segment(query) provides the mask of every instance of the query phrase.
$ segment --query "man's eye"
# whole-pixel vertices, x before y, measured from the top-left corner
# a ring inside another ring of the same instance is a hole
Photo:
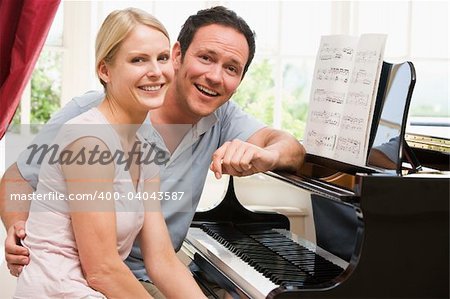
[[[204,55],[199,57],[202,58],[200,59],[207,61],[211,60],[210,59],[209,56]]]
[[[228,69],[229,71],[234,73],[238,73],[238,69],[237,68],[233,66],[229,66]]]

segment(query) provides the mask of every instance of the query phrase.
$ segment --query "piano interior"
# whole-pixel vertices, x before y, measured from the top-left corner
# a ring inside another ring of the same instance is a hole
[[[308,200],[312,205],[314,235],[292,226],[293,222],[286,215],[264,211],[252,211],[242,205],[235,187],[241,178],[230,178],[226,194],[218,205],[209,210],[197,212],[182,249],[197,266],[196,279],[202,286],[204,277],[214,281],[223,288],[234,298],[448,298],[449,294],[449,141],[444,139],[443,147],[426,147],[424,156],[423,141],[420,148],[412,141],[414,134],[408,132],[408,144],[405,139],[406,123],[409,105],[415,81],[414,65],[408,62],[400,65],[384,63],[378,93],[367,163],[366,167],[350,165],[333,160],[308,154],[304,166],[297,173],[269,172],[261,176],[299,190],[301,195],[297,200]],[[387,164],[375,160],[375,153],[384,143],[394,142],[396,157]],[[383,121],[383,107],[394,107],[403,113],[397,127],[386,127]],[[277,194],[270,191],[270,183],[268,189],[258,191],[272,194],[274,203],[278,201]],[[379,136],[386,136],[386,130],[391,130],[390,140],[382,140]]]

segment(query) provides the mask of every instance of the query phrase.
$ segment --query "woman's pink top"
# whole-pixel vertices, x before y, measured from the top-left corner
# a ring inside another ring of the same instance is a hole
[[[26,237],[22,244],[30,250],[30,264],[25,266],[18,280],[16,292],[14,298],[82,298],[87,297],[102,298],[106,296],[89,287],[83,274],[68,208],[69,204],[67,200],[45,200],[32,200],[29,217],[26,223]],[[117,249],[123,261],[131,251],[132,245],[143,224],[144,210],[142,200],[129,200],[136,192],[130,178],[129,172],[124,169],[125,164],[119,165],[115,162],[115,175],[114,188],[109,195],[120,199],[115,201],[116,219]],[[98,138],[106,145],[112,153],[123,150],[117,133],[97,108],[93,108],[70,121],[62,127],[55,140],[61,150],[74,141],[82,137],[91,136]],[[41,167],[36,193],[49,196],[51,193],[68,195],[60,163],[50,164],[44,162]],[[144,181],[157,175],[157,168],[153,166],[141,166],[137,192],[143,192]],[[89,202],[85,206],[90,209]],[[139,141],[143,139],[138,136]]]

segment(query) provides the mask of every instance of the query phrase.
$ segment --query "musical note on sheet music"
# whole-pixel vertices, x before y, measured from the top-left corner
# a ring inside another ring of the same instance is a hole
[[[347,95],[347,99],[346,103],[347,103],[350,105],[360,105],[367,106],[369,99],[369,95],[362,92],[349,92]]]
[[[358,140],[353,138],[345,137],[340,137],[337,139],[336,150],[342,152],[350,153],[354,155],[359,155],[361,150],[361,142]]]
[[[375,63],[377,62],[379,57],[377,51],[367,50],[365,51],[360,51],[356,53],[356,62],[369,63]]]
[[[386,36],[377,34],[369,34],[359,37],[340,35],[322,37],[321,42],[317,56],[311,92],[308,119],[305,134],[305,145],[307,152],[317,155],[340,160],[344,162],[364,166],[366,160],[369,135],[378,84],[381,68]]]
[[[335,147],[336,135],[331,135],[321,134],[313,130],[308,133],[307,138],[308,143],[314,144],[317,147],[322,148],[326,148],[330,150],[334,149]]]
[[[345,93],[343,92],[336,92],[323,89],[318,89],[314,91],[314,95],[313,100],[317,102],[327,102],[331,103],[342,104],[344,103]]]
[[[328,44],[324,44],[320,51],[319,59],[323,61],[329,60],[333,60],[352,61],[353,59],[354,49],[350,47],[332,47]]]
[[[343,68],[338,68],[332,67],[328,69],[318,69],[316,79],[319,80],[338,81],[346,83],[348,82],[350,72],[349,69]]]
[[[371,85],[374,79],[373,74],[364,69],[360,69],[353,73],[352,79],[352,83],[358,84],[358,83],[367,85]]]
[[[312,111],[311,114],[311,121],[323,124],[326,124],[334,126],[339,126],[339,123],[341,118],[341,114],[339,113],[333,112],[329,112],[324,110],[322,111]]]
[[[346,130],[356,131],[360,131],[363,130],[364,120],[364,118],[351,116],[349,115],[344,115],[342,119],[342,122],[341,127]]]

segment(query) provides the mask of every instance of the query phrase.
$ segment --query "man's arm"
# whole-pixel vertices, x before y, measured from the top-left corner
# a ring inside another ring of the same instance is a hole
[[[258,146],[264,149],[278,153],[279,157],[274,167],[268,170],[284,170],[294,172],[298,170],[303,164],[306,152],[302,144],[292,135],[287,132],[266,127],[258,131],[247,140],[247,142]]]
[[[370,151],[368,159],[368,163],[371,165],[384,168],[387,169],[395,170],[397,168],[397,164],[390,160],[390,158],[384,153],[376,148],[372,148]]]
[[[28,183],[21,175],[17,167],[16,163],[14,163],[6,171],[0,183],[0,215],[7,232],[7,237],[5,241],[5,257],[9,271],[10,270],[11,275],[18,276],[22,270],[23,266],[29,263],[29,254],[28,249],[18,244],[25,236],[25,221],[28,217],[28,210],[30,204],[28,200],[21,200],[11,201],[10,199],[12,194],[29,194],[33,192],[32,187]]]
[[[285,170],[295,172],[300,168],[303,163],[305,154],[305,150],[301,144],[293,136],[286,132],[266,127],[259,130],[249,137],[247,141],[236,140],[225,142],[213,155],[213,160],[211,166],[211,170],[215,173],[216,178],[220,178],[223,172],[234,176],[245,176],[260,172],[272,170]]]
[[[28,217],[28,210],[30,204],[28,200],[11,200],[14,194],[22,194],[27,195],[32,193],[33,189],[29,183],[24,179],[20,173],[16,163],[13,163],[6,171],[0,183],[0,216],[6,229],[7,230],[18,221],[22,220],[25,221]]]
[[[368,163],[373,166],[382,167],[382,168],[395,170],[397,167],[397,163],[399,158],[400,140],[399,136],[395,136],[397,137],[392,138],[387,142],[377,146],[372,147],[369,153],[368,159]]]

